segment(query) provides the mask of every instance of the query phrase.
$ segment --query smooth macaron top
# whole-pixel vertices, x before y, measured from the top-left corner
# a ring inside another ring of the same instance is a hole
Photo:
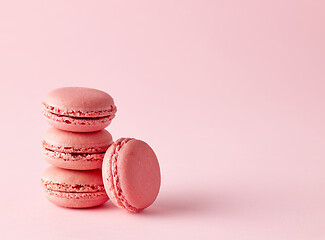
[[[103,185],[101,170],[100,169],[83,171],[78,171],[59,168],[54,166],[50,166],[50,167],[46,169],[43,173],[42,177],[42,181],[56,183],[60,184],[77,185]]]
[[[116,108],[112,97],[108,93],[96,89],[81,87],[65,87],[55,89],[48,93],[48,94],[44,100],[43,103],[47,110],[57,114],[79,117],[99,117],[111,115],[112,113],[115,114]]]
[[[51,128],[46,131],[44,138],[44,141],[47,145],[58,146],[77,148],[90,148],[107,147],[113,143],[112,136],[108,131],[104,129],[99,131],[91,132],[71,132],[60,130],[55,128]]]
[[[102,172],[103,170],[103,179],[106,191],[115,204],[132,212],[137,212],[151,205],[155,200],[159,192],[161,181],[160,169],[157,157],[154,152],[148,144],[140,140],[129,138],[121,138],[114,143],[107,151],[104,158]]]

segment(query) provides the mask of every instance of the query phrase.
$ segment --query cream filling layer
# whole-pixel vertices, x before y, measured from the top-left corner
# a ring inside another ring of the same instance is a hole
[[[45,110],[43,110],[43,115],[47,118],[54,121],[59,122],[63,122],[67,124],[78,125],[92,125],[100,123],[106,123],[111,121],[115,116],[116,115],[106,116],[108,117],[90,118],[83,118],[73,117],[62,115],[58,115]]]
[[[86,185],[88,184],[80,185],[76,185],[62,184],[56,183],[49,181],[45,181],[41,178],[41,182],[45,189],[46,193],[47,193],[52,196],[63,198],[72,199],[81,199],[101,197],[107,197],[105,190],[103,185]]]
[[[88,111],[68,110],[63,110],[56,107],[51,106],[43,102],[42,104],[43,104],[45,110],[55,114],[60,115],[72,117],[80,117],[78,118],[86,117],[90,118],[97,117],[107,117],[115,114],[117,110],[116,106],[115,105],[111,105],[109,109],[105,110],[97,111]]]

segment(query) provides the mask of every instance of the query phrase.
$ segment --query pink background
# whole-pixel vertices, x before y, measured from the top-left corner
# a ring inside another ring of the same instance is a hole
[[[2,169],[0,176],[1,191],[0,220],[1,239],[159,239],[304,240],[325,239],[325,115],[324,110],[325,96],[325,1],[296,0],[292,1],[229,0],[211,1],[196,0],[158,1],[13,1],[0,2],[0,88]],[[160,195],[153,206],[140,214],[131,214],[116,208],[110,203],[94,209],[74,210],[56,207],[45,199],[40,183],[40,176],[48,164],[41,158],[41,138],[48,127],[41,115],[41,100],[50,89],[64,86],[88,86],[109,92],[114,98],[118,107],[117,116],[108,128],[115,140],[124,135],[146,140],[158,154],[162,172],[162,185]]]

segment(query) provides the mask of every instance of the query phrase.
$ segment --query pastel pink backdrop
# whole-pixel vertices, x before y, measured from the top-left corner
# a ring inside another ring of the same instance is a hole
[[[30,1],[0,1],[0,71],[1,145],[2,153],[0,181],[1,190],[0,209],[0,239],[195,239],[302,240],[325,239],[325,116],[324,112],[325,94],[325,1],[253,1],[205,1],[200,0],[180,1]],[[146,140],[157,153],[161,165],[162,185],[160,194],[154,205],[140,214],[131,214],[114,207],[109,203],[95,209],[75,210],[56,207],[45,199],[40,183],[40,176],[48,164],[41,158],[41,139],[48,126],[41,116],[41,100],[50,89],[64,86],[85,86],[105,90],[113,96],[118,107],[117,116],[108,128],[115,140],[124,135]]]

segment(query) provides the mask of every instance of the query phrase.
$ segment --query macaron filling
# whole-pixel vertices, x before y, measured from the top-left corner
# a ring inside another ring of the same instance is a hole
[[[100,147],[88,147],[83,148],[79,147],[72,147],[58,146],[51,144],[50,144],[45,141],[44,140],[42,144],[43,146],[44,155],[53,159],[60,159],[64,161],[102,161],[103,159],[108,146]]]
[[[67,124],[78,125],[93,125],[97,123],[103,123],[110,122],[115,116],[116,115],[112,115],[103,117],[79,117],[60,115],[44,110],[43,111],[43,115],[47,118],[53,121],[59,122],[63,122]]]
[[[84,199],[95,198],[103,196],[103,197],[107,197],[105,190],[103,185],[86,185],[88,184],[76,185],[62,184],[49,181],[45,181],[41,178],[41,182],[45,189],[46,193],[52,196],[61,198],[72,199]]]
[[[43,102],[44,107],[44,111],[46,111],[59,116],[64,116],[80,118],[95,118],[102,117],[115,116],[115,114],[117,110],[116,106],[112,105],[111,104],[110,109],[98,111],[86,111],[70,110],[66,110],[60,109],[56,107],[51,106]]]
[[[89,153],[105,153],[109,146],[95,147],[77,147],[63,146],[47,143],[44,139],[42,143],[43,148],[49,150],[58,152],[69,153],[82,153],[80,154]]]
[[[46,149],[44,149],[44,155],[53,159],[60,159],[64,161],[102,161],[104,157],[105,153],[91,153],[93,154],[85,153],[71,153],[57,152],[52,150]]]
[[[113,187],[114,191],[113,191],[115,199],[120,206],[132,212],[138,212],[142,210],[134,207],[130,204],[128,202],[123,194],[122,189],[120,185],[120,181],[118,175],[117,160],[118,162],[118,153],[123,146],[128,142],[132,140],[132,138],[121,138],[115,143],[116,145],[114,150],[110,159],[110,170],[109,177],[112,179],[109,182],[113,183]]]

